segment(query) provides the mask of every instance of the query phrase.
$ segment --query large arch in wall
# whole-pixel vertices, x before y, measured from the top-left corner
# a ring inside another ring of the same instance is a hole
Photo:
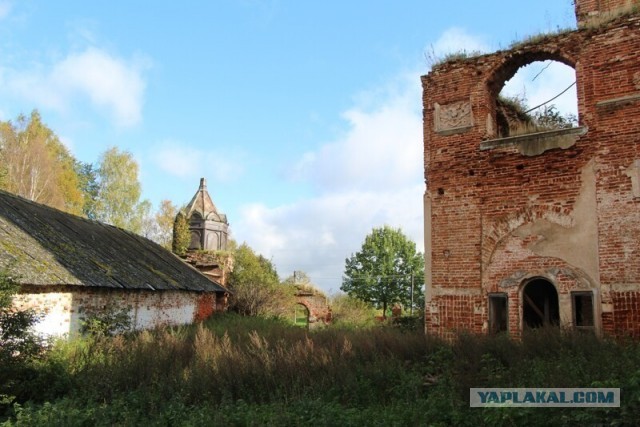
[[[487,128],[488,136],[492,138],[501,138],[506,136],[502,130],[505,126],[505,119],[500,111],[498,98],[501,92],[507,82],[516,75],[520,69],[536,62],[552,61],[560,63],[572,68],[576,74],[576,85],[579,84],[576,67],[576,59],[571,55],[564,52],[557,46],[549,47],[543,45],[516,51],[505,57],[493,69],[489,70],[488,77],[485,83],[488,97],[487,104],[489,108],[490,116]],[[578,115],[578,120],[580,120],[580,111],[578,99],[576,109]]]

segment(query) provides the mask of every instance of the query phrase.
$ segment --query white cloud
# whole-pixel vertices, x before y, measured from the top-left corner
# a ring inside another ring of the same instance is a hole
[[[43,107],[65,112],[72,106],[77,97],[87,98],[92,105],[102,111],[106,111],[118,126],[127,127],[139,123],[142,118],[143,98],[146,84],[142,75],[144,69],[148,66],[148,62],[136,59],[126,60],[114,56],[98,48],[90,47],[79,53],[71,53],[61,60],[48,66],[40,64],[30,69],[19,70],[6,68],[2,70],[3,84],[16,95],[35,103],[39,107]]]
[[[484,37],[469,34],[466,30],[458,27],[453,27],[446,30],[435,43],[432,44],[427,50],[427,56],[431,56],[434,62],[444,57],[449,54],[464,52],[471,54],[478,52],[484,53],[489,51],[490,47],[483,38]]]
[[[385,224],[402,228],[405,234],[416,243],[418,250],[424,251],[422,197],[424,192],[421,99],[422,92],[418,72],[403,74],[383,88],[358,94],[356,105],[341,114],[347,125],[347,131],[338,138],[304,154],[293,169],[292,178],[309,182],[317,190],[317,195],[288,205],[272,207],[256,204],[245,206],[238,219],[233,222],[233,235],[241,242],[245,240],[258,252],[273,260],[281,276],[286,277],[295,270],[305,270],[314,282],[326,291],[336,291],[340,288],[345,259],[360,249],[364,239],[371,229]],[[472,36],[457,27],[446,31],[430,48],[437,58],[453,52],[489,52],[489,47],[480,37]],[[541,80],[540,88],[549,83]]]
[[[315,151],[306,153],[292,170],[295,178],[308,180],[322,192],[357,190],[393,191],[399,188],[421,181],[422,169],[422,132],[420,112],[421,89],[418,73],[412,73],[403,76],[387,88],[386,93],[376,93],[376,99],[384,99],[368,111],[361,107],[354,107],[342,114],[348,125],[348,131],[337,140],[326,144]],[[360,98],[372,98],[367,95]]]
[[[420,251],[423,247],[423,225],[422,196],[424,191],[420,80],[417,72],[402,75],[384,88],[357,96],[367,105],[354,106],[342,115],[349,129],[339,138],[303,155],[294,169],[294,177],[311,183],[317,189],[317,195],[288,205],[273,207],[256,204],[245,206],[241,211],[240,218],[232,223],[234,237],[241,242],[245,240],[255,250],[274,261],[281,276],[286,277],[296,270],[304,270],[309,274],[313,282],[327,291],[337,291],[340,287],[345,258],[359,250],[365,237],[374,228],[385,224],[401,228],[417,245]]]
[[[244,173],[244,168],[241,161],[237,161],[233,159],[233,155],[222,155],[218,152],[212,152],[201,150],[185,144],[179,141],[167,140],[155,146],[153,151],[150,155],[154,162],[160,169],[169,174],[180,179],[191,180],[206,176],[219,182],[228,182],[232,181]]]
[[[263,205],[250,205],[242,208],[240,221],[233,222],[232,231],[235,238],[241,242],[245,240],[253,249],[274,261],[281,276],[286,277],[296,270],[304,270],[309,274],[313,282],[326,291],[339,291],[345,258],[360,249],[365,237],[374,228],[385,224],[402,228],[403,232],[416,243],[418,250],[423,251],[423,230],[422,197],[424,186],[419,182],[393,191],[358,191],[330,193],[285,206],[268,208]]]

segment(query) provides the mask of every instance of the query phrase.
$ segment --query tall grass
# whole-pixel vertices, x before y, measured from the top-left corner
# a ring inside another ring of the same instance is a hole
[[[454,343],[445,343],[420,332],[393,327],[375,327],[367,330],[325,329],[311,332],[274,320],[225,315],[193,327],[164,329],[133,335],[59,343],[39,368],[40,375],[32,378],[32,393],[22,397],[30,402],[15,406],[4,425],[304,425],[520,425],[561,425],[569,423],[631,423],[640,413],[640,345],[636,342],[608,341],[582,334],[565,334],[556,330],[532,332],[517,342],[503,336],[460,335]],[[566,408],[537,410],[525,408],[473,409],[468,406],[469,387],[605,387],[623,387],[623,406],[620,410]]]

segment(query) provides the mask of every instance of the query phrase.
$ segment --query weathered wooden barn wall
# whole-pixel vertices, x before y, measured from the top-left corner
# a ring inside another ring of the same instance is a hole
[[[425,194],[426,330],[447,337],[461,329],[484,333],[491,329],[490,298],[505,298],[507,314],[506,327],[511,335],[519,335],[523,328],[523,288],[537,279],[552,284],[557,294],[560,326],[575,327],[577,313],[587,308],[577,306],[591,299],[595,332],[640,336],[640,53],[640,16],[634,11],[640,2],[621,1],[601,2],[577,0],[578,30],[539,37],[508,50],[439,64],[423,77],[424,163],[427,188]],[[506,82],[524,65],[541,60],[556,60],[576,69],[579,127],[553,133],[508,137],[500,134],[496,97]]]

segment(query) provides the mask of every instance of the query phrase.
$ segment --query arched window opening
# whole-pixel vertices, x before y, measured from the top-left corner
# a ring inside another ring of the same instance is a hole
[[[512,77],[505,76],[504,85],[496,99],[496,133],[499,138],[572,128],[578,126],[578,108],[575,70],[570,66],[555,60],[534,60],[519,67]]]

